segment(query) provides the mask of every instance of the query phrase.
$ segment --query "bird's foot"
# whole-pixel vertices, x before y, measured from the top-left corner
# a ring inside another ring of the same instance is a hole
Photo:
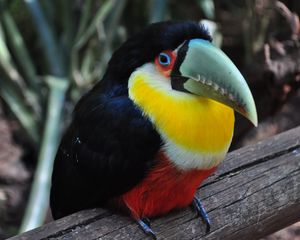
[[[211,223],[208,215],[206,211],[199,198],[195,196],[193,200],[193,204],[197,212],[201,217],[205,223],[206,225],[206,233],[208,233],[210,231]]]
[[[150,226],[150,220],[148,218],[145,218],[137,220],[137,222],[140,227],[144,232],[146,234],[150,236],[155,240],[157,239],[156,235],[153,231]]]

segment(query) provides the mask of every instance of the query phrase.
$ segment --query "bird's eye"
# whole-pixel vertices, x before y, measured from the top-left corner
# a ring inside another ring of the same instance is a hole
[[[166,53],[160,53],[158,57],[158,61],[160,65],[165,66],[167,66],[171,64],[171,57]]]
[[[166,50],[162,52],[155,58],[155,64],[157,68],[164,76],[169,77],[170,74],[172,70],[173,66],[175,62],[176,57],[176,53],[174,51],[170,50]]]

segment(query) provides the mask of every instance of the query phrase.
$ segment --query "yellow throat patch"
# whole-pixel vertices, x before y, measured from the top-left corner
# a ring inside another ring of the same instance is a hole
[[[206,154],[218,154],[228,150],[233,135],[234,123],[234,110],[213,100],[178,91],[172,90],[170,80],[160,75],[153,64],[145,64],[131,75],[129,82],[129,96],[140,108],[145,116],[149,117],[157,129],[163,136],[184,149],[192,152],[196,152]]]

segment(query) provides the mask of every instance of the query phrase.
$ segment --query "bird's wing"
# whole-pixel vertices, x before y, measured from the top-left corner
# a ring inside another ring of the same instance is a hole
[[[144,118],[140,112],[126,95],[113,97],[108,94],[95,94],[92,92],[84,97],[77,106],[74,113],[73,121],[64,136],[60,145],[55,161],[52,179],[51,198],[51,207],[54,218],[59,218],[63,216],[82,209],[91,207],[100,206],[108,199],[119,195],[127,191],[137,184],[145,175],[154,162],[155,156],[159,150],[161,143],[160,137],[153,127],[150,121]]]

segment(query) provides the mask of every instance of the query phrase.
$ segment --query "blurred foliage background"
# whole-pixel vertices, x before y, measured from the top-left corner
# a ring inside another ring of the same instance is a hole
[[[273,0],[190,0],[183,1],[167,0],[62,0],[0,0],[0,163],[0,238],[5,238],[43,223],[48,209],[49,180],[51,175],[53,161],[62,131],[69,121],[73,107],[83,93],[87,91],[95,82],[100,80],[106,68],[107,63],[113,51],[130,36],[150,23],[165,20],[185,20],[202,21],[212,32],[215,44],[223,48],[242,71],[248,80],[256,100],[261,124],[258,129],[252,130],[247,122],[238,120],[234,148],[253,142],[300,124],[299,116],[294,113],[299,100],[299,35],[300,27],[298,15],[300,11],[300,2],[296,0],[287,0],[280,2]]]

